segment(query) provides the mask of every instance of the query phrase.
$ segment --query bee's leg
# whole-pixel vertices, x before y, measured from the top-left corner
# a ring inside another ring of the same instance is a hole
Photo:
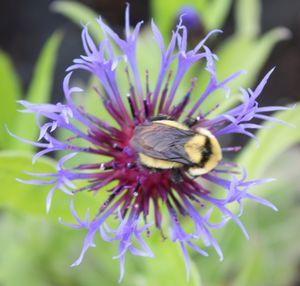
[[[155,116],[150,118],[150,121],[154,121],[165,120],[173,120],[171,116],[159,114],[160,115]]]
[[[192,127],[194,126],[200,122],[201,120],[202,119],[198,116],[199,117],[193,118],[189,117],[184,120],[183,124],[187,125],[190,129]]]
[[[219,108],[220,104],[218,104],[215,106],[210,110],[206,113],[204,114],[200,113],[196,118],[190,117],[186,118],[183,123],[189,127],[190,128],[196,125],[202,121],[208,116],[212,113]]]
[[[171,175],[171,181],[176,184],[182,182],[183,180],[182,173],[181,175],[181,170],[179,169],[173,169]]]

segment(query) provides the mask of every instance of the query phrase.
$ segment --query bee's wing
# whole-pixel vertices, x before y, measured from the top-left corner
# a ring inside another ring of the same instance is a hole
[[[153,158],[172,161],[188,165],[192,164],[189,158],[184,149],[185,143],[190,140],[191,136],[193,136],[194,132],[190,130],[184,130],[176,128],[161,124],[150,124],[136,127],[134,136],[131,141],[132,146],[134,147],[137,152],[142,153]]]

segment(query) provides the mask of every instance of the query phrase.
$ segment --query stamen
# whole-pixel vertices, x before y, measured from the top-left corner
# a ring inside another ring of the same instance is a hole
[[[146,70],[146,93],[148,101],[149,102],[151,94],[149,84],[149,72],[150,71]]]
[[[212,109],[203,115],[205,118],[207,117],[216,110],[220,107],[220,104],[216,104]]]
[[[137,119],[139,116],[139,112],[138,114],[139,108],[138,110],[137,100],[134,87],[130,78],[130,76],[129,71],[127,66],[125,69],[125,71],[127,78],[129,86],[129,94],[127,95],[127,99],[129,96],[130,100],[128,99],[130,106],[131,111],[133,118]]]
[[[143,100],[145,112],[145,117],[148,118],[149,116],[149,111],[148,104],[146,99]]]
[[[238,167],[238,164],[233,162],[225,162],[221,161],[220,163],[219,161],[219,165],[221,165],[225,167],[233,168]]]
[[[114,192],[107,198],[109,199],[106,199],[98,211],[96,215],[96,217],[98,216],[105,211],[115,197],[120,194],[120,192],[125,188],[122,186],[118,186],[120,187],[117,187],[111,190]]]
[[[123,148],[116,143],[115,142],[112,146],[113,148],[119,151],[123,151],[124,148]]]
[[[170,195],[171,197],[178,210],[182,216],[183,216],[187,215],[187,211],[185,209],[179,201],[175,196],[173,192],[171,190]]]
[[[110,114],[116,121],[120,126],[124,126],[127,125],[124,121],[124,120],[119,112],[115,107],[111,101],[105,100],[107,101],[103,102],[104,105],[107,110]]]
[[[179,224],[179,220],[175,210],[171,204],[169,199],[167,199],[166,204],[168,208],[169,212],[173,219],[176,224]]]
[[[112,165],[111,167],[112,162],[106,162],[108,163],[92,164],[82,164],[74,168],[74,170],[90,170],[94,169],[107,170],[113,169]]]
[[[115,109],[113,104],[112,103],[112,102],[108,96],[103,95],[101,91],[95,86],[93,86],[94,91],[96,92],[100,99],[103,104],[112,117],[122,126],[125,124],[124,120],[122,116],[123,115],[119,113],[118,110]]]
[[[171,112],[171,113],[177,120],[182,114],[182,113],[188,104],[190,99],[191,94],[195,87],[196,81],[198,79],[194,78],[191,81],[191,85],[185,96],[181,102],[176,106],[175,106]]]
[[[190,98],[190,93],[187,93],[181,102],[182,103],[180,103],[176,106],[175,106],[171,112],[172,116],[176,118],[177,119],[178,119],[189,102]]]
[[[140,181],[139,180],[133,191],[133,194],[136,193],[138,194],[138,191],[141,185]]]
[[[138,182],[132,193],[132,196],[135,197],[134,203],[133,204],[133,208],[135,209],[139,209],[141,205],[141,197],[139,195],[139,189],[141,185],[140,181],[138,181]]]
[[[147,225],[148,225],[147,215],[144,214],[143,216],[144,224]],[[149,239],[151,232],[150,234],[150,230],[148,226],[146,229],[146,235]]]
[[[120,211],[121,211],[122,218],[124,218],[126,215],[130,207],[132,200],[132,194],[131,196],[130,191],[129,191],[124,195],[126,196],[126,200],[125,200],[123,205],[122,206]]]
[[[153,115],[153,106],[151,100],[152,92],[150,91],[149,76],[149,71],[147,70],[145,71],[146,75],[146,99],[147,107],[145,106],[144,105],[145,109],[146,118],[150,117],[149,116],[149,115]]]
[[[73,194],[79,193],[84,191],[93,192],[97,193],[99,190],[111,182],[115,179],[115,176],[112,171],[111,173],[113,173],[110,175],[105,179],[99,182],[99,180],[97,179],[92,180],[92,183],[84,187],[82,187],[72,191]]]
[[[136,119],[135,110],[134,109],[132,100],[129,94],[127,96],[127,100],[128,100],[131,113],[133,118]]]
[[[136,163],[132,162],[130,162],[126,164],[126,166],[128,169],[132,169],[132,168],[136,167]]]
[[[75,136],[68,137],[66,140],[66,142],[70,142],[79,138],[81,137],[78,135],[73,135]]]
[[[161,113],[164,107],[165,99],[166,101],[166,96],[168,91],[168,87],[171,79],[172,73],[172,71],[169,71],[166,83],[164,89],[163,89],[161,98],[158,110],[158,113]]]
[[[238,175],[242,173],[240,171],[230,170],[226,169],[228,170],[219,169],[215,169],[211,172],[216,173],[220,173],[229,174],[233,174]]]
[[[230,147],[222,148],[222,151],[225,152],[237,152],[241,150],[243,148],[240,146],[234,146]]]
[[[104,103],[108,101],[109,99],[109,97],[105,96],[99,89],[97,86],[94,86],[92,87],[96,93],[100,98],[100,100]]]
[[[128,83],[131,89],[132,86],[133,87],[132,81],[131,81],[128,67],[126,65],[125,70],[125,71],[127,78]]]

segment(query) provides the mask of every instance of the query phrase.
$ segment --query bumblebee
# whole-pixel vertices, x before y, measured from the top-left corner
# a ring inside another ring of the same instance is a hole
[[[222,153],[220,145],[215,136],[209,130],[202,128],[192,129],[186,125],[176,121],[163,119],[164,120],[155,120],[136,126],[131,141],[131,146],[135,149],[139,156],[139,160],[142,165],[149,168],[158,169],[176,169],[183,168],[192,176],[198,176],[207,173],[216,167],[222,158]]]

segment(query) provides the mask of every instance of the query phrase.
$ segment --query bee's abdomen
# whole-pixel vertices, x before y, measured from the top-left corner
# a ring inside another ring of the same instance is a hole
[[[199,165],[201,166],[199,167],[204,167],[207,162],[208,162],[211,157],[212,153],[212,148],[210,140],[208,137],[206,137],[204,147],[201,153],[201,160]]]

